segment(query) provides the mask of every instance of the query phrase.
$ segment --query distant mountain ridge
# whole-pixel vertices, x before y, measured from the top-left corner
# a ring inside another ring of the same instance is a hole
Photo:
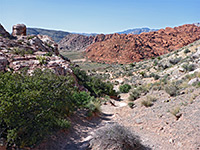
[[[118,32],[116,33],[123,34],[139,34],[144,32],[148,32],[157,31],[160,29],[156,29],[144,28],[136,28],[134,29],[129,29],[124,31]]]
[[[36,35],[40,34],[43,35],[47,35],[51,37],[54,41],[58,43],[60,41],[66,36],[69,34],[79,34],[85,36],[95,36],[99,34],[95,33],[82,33],[70,32],[54,30],[38,28],[27,28],[27,35]],[[147,32],[156,31],[159,29],[142,28],[137,28],[133,29],[129,29],[124,31],[118,32],[115,33],[124,34],[139,34],[143,32]]]
[[[39,34],[43,35],[47,35],[51,37],[55,42],[58,42],[62,39],[67,35],[71,33],[70,32],[60,31],[46,29],[36,28],[27,28],[27,35],[37,35]]]

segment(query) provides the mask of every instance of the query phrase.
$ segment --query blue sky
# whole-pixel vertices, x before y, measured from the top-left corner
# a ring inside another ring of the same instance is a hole
[[[181,25],[187,23],[191,23],[200,22],[200,14],[199,10],[200,6],[200,0],[0,0],[0,23],[10,32],[12,25],[19,23],[23,23],[30,27],[35,27],[60,30],[74,32],[99,33],[111,33],[128,29],[133,28],[141,27],[160,28],[164,28],[168,26],[172,27]]]

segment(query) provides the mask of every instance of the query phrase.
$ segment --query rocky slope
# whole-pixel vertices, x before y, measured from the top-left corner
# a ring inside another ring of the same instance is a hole
[[[127,63],[136,62],[165,54],[182,47],[199,39],[200,39],[200,27],[191,24],[187,24],[178,27],[172,28],[168,27],[164,29],[161,29],[157,31],[146,33],[142,33],[138,35],[134,35],[130,34],[129,35],[123,34],[116,34],[102,35],[98,38],[100,38],[102,42],[96,42],[88,47],[86,51],[86,55],[90,60],[98,62],[115,63]]]
[[[116,105],[114,106],[108,103],[102,106],[102,112],[108,116],[107,120],[111,123],[116,122],[129,128],[137,135],[141,138],[142,142],[153,150],[189,150],[187,149],[196,150],[200,149],[200,126],[199,128],[200,120],[199,118],[200,104],[200,40],[199,40],[177,50],[153,59],[122,65],[113,64],[101,71],[98,70],[90,71],[91,74],[96,74],[100,76],[110,75],[105,79],[113,81],[116,90],[119,91],[119,86],[126,84],[133,86],[129,92],[130,93],[121,93],[121,101],[111,101]],[[129,104],[127,106],[123,103]],[[121,108],[119,103],[121,103]]]
[[[69,34],[58,43],[59,50],[66,51],[82,51],[86,50],[86,48],[90,45],[94,43],[103,41],[108,39],[112,37],[112,34],[107,35],[101,34],[99,34],[95,36],[86,36],[78,34]]]
[[[68,71],[68,73],[72,73],[72,71],[69,66],[70,62],[65,58],[59,54],[58,50],[57,45],[50,37],[41,35],[35,36],[25,36],[23,32],[22,31],[22,35],[16,34],[18,35],[11,38],[6,38],[11,35],[9,35],[5,30],[1,25],[0,31],[0,33],[4,33],[0,38],[0,71],[7,71],[12,70],[15,72],[19,72],[23,70],[23,69],[27,70],[30,74],[36,69],[38,68],[43,69],[50,69],[54,71],[56,73],[60,75],[66,75]],[[23,31],[26,29],[22,29]]]
[[[95,36],[86,36],[78,34],[69,34],[63,38],[58,44],[58,46],[59,50],[66,51],[74,51],[85,50],[89,45],[93,43],[94,37]]]

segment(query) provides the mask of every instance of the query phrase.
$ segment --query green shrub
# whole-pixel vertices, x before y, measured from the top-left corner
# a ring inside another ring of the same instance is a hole
[[[144,96],[148,91],[148,89],[144,86],[140,86],[138,87],[132,91],[132,92],[129,97],[129,100],[133,101],[134,100],[135,100],[140,97],[141,94],[144,93]]]
[[[190,50],[189,49],[185,49],[184,52],[186,54],[190,52]]]
[[[142,86],[142,85],[138,87],[137,88],[137,89],[140,94],[142,93],[146,94],[148,91],[147,87],[146,86]]]
[[[174,65],[180,62],[182,58],[180,57],[177,58],[171,59],[170,58],[169,62]]]
[[[142,105],[146,107],[150,107],[153,106],[153,102],[157,101],[157,98],[153,96],[147,96],[145,101],[144,99],[141,103]]]
[[[39,60],[40,65],[46,64],[47,62],[46,57],[44,56],[36,56],[36,59]]]
[[[90,93],[83,92],[79,92],[75,84],[74,78],[70,75],[66,76],[58,76],[47,70],[45,71],[37,70],[30,76],[23,74],[0,73],[0,128],[1,138],[6,139],[8,149],[14,145],[23,148],[23,146],[28,147],[33,146],[42,140],[49,134],[60,129],[65,129],[69,127],[69,122],[65,118],[75,110],[79,108],[87,108],[89,102],[95,99],[88,94]]]
[[[98,99],[94,99],[90,101],[86,106],[87,109],[88,107],[88,111],[87,114],[89,117],[93,115],[94,114],[102,112],[101,111],[101,107],[100,109],[101,104],[99,100]]]
[[[140,93],[136,90],[132,91],[132,92],[129,97],[130,98],[128,99],[132,101],[137,99],[138,97],[139,99]]]
[[[117,96],[116,90],[115,92],[113,89],[113,85],[109,82],[102,82],[101,79],[97,78],[98,77],[87,76],[86,72],[84,70],[80,70],[80,68],[76,67],[72,67],[73,71],[73,72],[78,80],[79,84],[82,85],[89,90],[92,96],[99,97],[105,95],[113,96]]]
[[[157,60],[154,60],[154,64],[152,65],[157,66],[158,62]]]
[[[145,77],[146,75],[147,74],[143,71],[138,73],[141,75],[143,76],[141,77]]]
[[[50,58],[53,54],[53,52],[48,52],[44,55],[46,56],[50,56]]]
[[[177,96],[179,93],[179,87],[177,85],[173,84],[172,85],[168,85],[165,87],[165,91],[171,96]]]
[[[131,88],[132,87],[128,84],[123,84],[125,85],[121,85],[119,88],[120,92],[123,93],[128,93]]]
[[[11,51],[13,52],[11,53],[18,55],[25,56],[25,54],[33,54],[33,51],[30,49],[26,50],[18,47],[14,47]]]
[[[155,81],[156,80],[157,80],[161,77],[159,75],[152,73],[151,72],[150,77],[153,77]]]
[[[35,38],[33,37],[37,37],[33,35],[34,36],[28,36],[27,39],[29,40]]]
[[[159,56],[156,58],[159,60],[163,59]]]
[[[194,64],[184,64],[183,63],[182,68],[184,68],[185,71],[194,71],[196,67]]]
[[[57,119],[55,120],[57,125],[60,129],[66,129],[70,127],[70,122],[68,120],[59,118],[60,119]]]
[[[131,109],[132,108],[135,106],[135,103],[133,102],[129,102],[128,105]]]
[[[135,67],[136,64],[134,63],[129,64],[130,67]]]
[[[146,106],[144,107],[149,107],[153,106],[153,105],[152,101],[147,100],[143,100],[141,103],[141,105]]]

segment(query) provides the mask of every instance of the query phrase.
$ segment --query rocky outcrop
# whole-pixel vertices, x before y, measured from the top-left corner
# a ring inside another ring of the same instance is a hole
[[[4,28],[0,23],[0,36],[4,37],[7,38],[5,37],[10,37],[10,35]]]
[[[65,60],[62,58],[58,51],[57,45],[50,37],[41,35],[35,36],[30,35],[28,36],[24,36],[25,34],[24,33],[25,29],[23,25],[15,26],[14,27],[13,35],[24,35],[22,36],[17,36],[17,37],[13,39],[5,38],[1,36],[0,39],[0,71],[7,71],[12,70],[15,72],[19,72],[26,68],[27,72],[30,74],[36,69],[38,68],[43,69],[49,69],[53,70],[56,74],[62,75],[66,75],[68,73],[72,73],[72,71],[69,66],[70,62],[65,59]]]
[[[165,29],[161,29],[157,31],[146,33],[142,33],[138,35],[127,34],[118,34],[100,35],[96,36],[94,40],[92,45],[89,46],[86,50],[86,55],[90,60],[98,62],[115,63],[129,63],[141,61],[147,59],[165,54],[182,47],[187,45],[199,39],[200,39],[200,27],[190,24],[185,25],[173,28],[168,27]]]
[[[23,24],[16,24],[18,25],[14,25],[13,28],[12,35],[15,36],[26,36],[26,26]]]
[[[58,47],[60,50],[67,51],[76,51],[85,50],[89,45],[93,43],[94,37],[95,36],[86,36],[78,34],[68,34],[68,35],[64,37],[66,38],[64,38],[58,43]]]

